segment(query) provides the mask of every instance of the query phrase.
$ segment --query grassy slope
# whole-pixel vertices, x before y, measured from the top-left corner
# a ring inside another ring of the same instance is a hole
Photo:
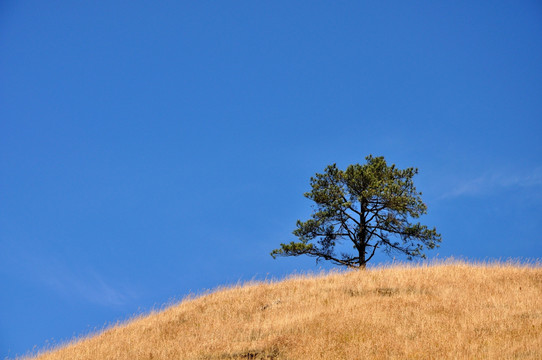
[[[275,283],[255,284],[221,290],[197,299],[187,300],[162,312],[148,315],[52,352],[43,354],[37,359],[289,359],[436,358],[517,358],[542,359],[542,268],[507,265],[474,265],[456,263],[424,267],[398,267],[340,273],[314,277],[297,277]]]

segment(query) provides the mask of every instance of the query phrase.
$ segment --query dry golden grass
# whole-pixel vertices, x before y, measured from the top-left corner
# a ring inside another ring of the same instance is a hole
[[[253,284],[220,290],[199,298],[186,300],[161,312],[148,315],[109,329],[100,334],[38,356],[40,360],[79,359],[327,359],[542,359],[542,267],[507,264],[490,264],[476,265],[457,262],[418,267],[404,265],[360,271],[354,271],[316,276],[298,276],[283,281]]]

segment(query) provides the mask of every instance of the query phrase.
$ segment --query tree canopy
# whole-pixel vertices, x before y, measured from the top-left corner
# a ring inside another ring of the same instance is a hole
[[[336,264],[364,268],[379,249],[389,254],[398,253],[406,255],[408,259],[419,257],[425,258],[424,248],[432,249],[438,246],[441,241],[441,235],[437,233],[436,228],[430,229],[425,225],[411,221],[427,213],[427,209],[413,183],[413,178],[418,172],[417,168],[396,169],[395,165],[388,166],[384,158],[370,155],[366,157],[366,164],[356,164],[348,166],[344,171],[337,168],[336,164],[327,166],[323,174],[317,173],[310,181],[312,190],[303,195],[315,203],[314,210],[309,220],[305,221],[298,220],[293,234],[299,239],[286,244],[281,244],[279,248],[272,251],[270,256],[294,256],[305,255],[331,261]],[[336,248],[343,241],[351,241],[354,251],[337,253]]]

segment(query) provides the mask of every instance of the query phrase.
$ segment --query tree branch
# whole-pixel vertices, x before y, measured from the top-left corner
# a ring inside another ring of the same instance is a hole
[[[329,260],[338,264],[344,265],[350,267],[354,267],[354,263],[350,261],[346,261],[339,259],[336,258],[328,254],[321,253],[313,251],[312,252],[312,249],[306,252],[307,255],[319,258],[323,258],[327,260]]]
[[[403,248],[392,243],[387,238],[380,234],[374,234],[379,238],[380,238],[383,243],[392,248],[393,248],[398,251],[407,253],[408,255],[408,248]]]
[[[373,250],[371,254],[366,260],[365,262],[368,262],[373,257],[375,253],[377,248],[378,248],[378,243],[377,243],[373,246]]]

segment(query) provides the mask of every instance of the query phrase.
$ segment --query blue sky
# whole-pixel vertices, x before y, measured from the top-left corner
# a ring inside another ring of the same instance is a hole
[[[309,217],[311,203],[301,195],[309,189],[309,178],[333,162],[343,168],[352,163],[362,163],[367,154],[381,155],[399,167],[419,167],[415,182],[429,208],[422,221],[443,233],[442,246],[428,257],[463,257],[473,259],[540,258],[542,254],[542,68],[542,5],[537,1],[395,1],[261,1],[209,2],[205,1],[123,2],[113,0],[85,2],[47,1],[3,1],[0,5],[0,337],[0,357],[12,356],[77,336],[181,298],[188,294],[242,281],[331,268],[310,258],[271,259],[268,252],[291,239],[296,220]],[[373,264],[390,261],[385,255],[378,255]]]

